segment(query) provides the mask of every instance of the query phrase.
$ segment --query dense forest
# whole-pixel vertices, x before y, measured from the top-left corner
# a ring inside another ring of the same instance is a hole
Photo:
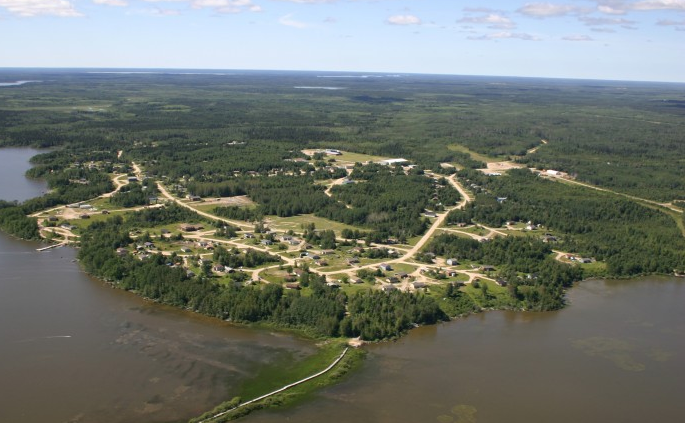
[[[299,171],[310,164],[291,160],[302,157],[301,148],[336,148],[381,156],[406,158],[425,168],[442,172],[441,163],[452,163],[468,168],[483,167],[482,161],[453,146],[459,145],[488,157],[517,158],[534,167],[561,170],[577,175],[579,179],[647,198],[666,200],[683,199],[684,146],[682,135],[684,108],[678,106],[685,96],[682,85],[483,77],[404,75],[400,78],[347,78],[334,81],[340,90],[297,90],[296,86],[315,86],[320,82],[314,73],[238,73],[230,75],[116,75],[44,71],[29,75],[16,71],[3,71],[3,79],[31,79],[43,82],[0,91],[0,145],[51,147],[69,146],[69,154],[79,150],[83,160],[98,160],[107,154],[114,163],[116,150],[144,165],[151,176],[165,176],[173,181],[184,178],[198,182],[221,182],[234,172]],[[532,154],[524,154],[543,140],[549,142]]]
[[[625,276],[654,273],[670,273],[677,269],[685,269],[685,238],[672,217],[662,211],[613,195],[543,179],[527,170],[512,170],[507,177],[488,177],[479,172],[464,170],[458,174],[466,184],[479,187],[476,199],[462,210],[453,210],[448,217],[448,223],[480,223],[498,228],[508,221],[533,223],[559,234],[557,248],[563,251],[575,252],[607,263],[607,274],[611,276]]]

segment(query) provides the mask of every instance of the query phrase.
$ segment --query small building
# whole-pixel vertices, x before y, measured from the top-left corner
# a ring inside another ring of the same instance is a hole
[[[397,289],[395,286],[391,285],[384,285],[380,288],[385,292],[391,292],[396,290]]]
[[[324,260],[319,260],[315,262],[316,265],[321,266],[328,266],[328,262]]]
[[[399,283],[400,281],[400,279],[394,276],[387,278],[387,282],[393,284]]]
[[[252,233],[246,233],[243,235],[244,239],[251,239],[255,238],[255,235]]]
[[[213,266],[212,270],[216,272],[224,272],[226,267],[220,264],[217,264]]]
[[[137,177],[133,176],[131,176],[127,178],[127,181],[130,182],[137,182],[139,181]]]
[[[557,242],[557,238],[555,236],[549,235],[544,235],[542,238],[542,242],[547,243]]]
[[[88,210],[93,208],[93,206],[88,204],[83,204],[79,205],[79,207],[80,209],[84,209]]]
[[[437,213],[433,212],[435,211],[425,210],[425,212],[423,213],[425,217],[434,218],[436,218],[437,217]]]
[[[57,222],[58,220],[59,219],[55,216],[50,216],[46,219],[50,222]]]
[[[337,155],[342,155],[342,154],[339,150],[335,149],[327,149],[323,152],[328,155],[334,155],[339,156]]]
[[[408,277],[409,276],[408,273],[404,272],[399,272],[395,274],[395,276],[401,279],[404,279]]]
[[[378,266],[381,270],[386,271],[391,271],[392,269],[392,268],[390,264],[382,263]]]
[[[81,214],[79,217],[82,219],[90,219],[90,215],[86,214]]]
[[[187,198],[192,202],[200,201],[203,199],[199,196],[195,195],[188,195]]]
[[[490,272],[495,271],[495,267],[491,265],[485,265],[481,266],[480,270],[486,272]]]
[[[260,242],[262,245],[269,246],[273,245],[273,241],[269,239],[264,239]]]
[[[429,287],[427,286],[429,285],[423,282],[413,282],[412,285],[414,289],[421,289]]]
[[[364,281],[360,278],[354,278],[356,279],[351,279],[350,282],[352,284],[363,284]]]
[[[129,252],[128,251],[126,248],[118,248],[116,251],[118,256],[124,256],[128,255]]]
[[[300,277],[306,272],[302,269],[300,268],[296,268],[294,269],[293,270],[293,274],[298,275],[296,276]]]
[[[353,258],[349,258],[347,261],[348,264],[351,265],[360,263],[360,260],[356,257],[351,257]]]
[[[498,286],[505,287],[509,284],[508,283],[506,280],[499,278],[497,278],[496,281],[496,283]]]
[[[446,264],[451,266],[455,266],[459,265],[459,263],[457,259],[453,258],[450,258],[446,260]]]
[[[285,286],[286,289],[295,290],[300,290],[301,288],[299,283],[286,283]]]

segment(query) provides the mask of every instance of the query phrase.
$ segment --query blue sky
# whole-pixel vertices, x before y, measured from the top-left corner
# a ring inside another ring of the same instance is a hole
[[[451,0],[0,0],[0,67],[78,67],[314,70],[526,76],[685,82],[685,0],[562,0],[558,2]]]

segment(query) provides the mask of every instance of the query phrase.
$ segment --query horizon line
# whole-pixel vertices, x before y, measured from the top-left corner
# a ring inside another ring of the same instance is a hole
[[[92,71],[89,73],[118,73],[163,74],[173,71],[183,75],[180,71],[197,71],[193,74],[205,74],[210,75],[214,72],[247,72],[256,73],[260,72],[293,73],[311,73],[342,74],[351,74],[362,75],[366,74],[402,76],[440,76],[463,77],[498,78],[542,79],[549,80],[590,81],[617,82],[650,83],[675,84],[685,84],[685,80],[681,81],[620,79],[577,77],[516,75],[490,74],[472,74],[409,72],[388,71],[340,70],[329,70],[281,69],[215,68],[169,67],[116,67],[90,66],[74,67],[62,66],[50,67],[28,66],[0,66],[0,72],[8,70],[25,70],[38,71],[43,70],[66,71]],[[219,76],[230,76],[228,75],[215,75]]]

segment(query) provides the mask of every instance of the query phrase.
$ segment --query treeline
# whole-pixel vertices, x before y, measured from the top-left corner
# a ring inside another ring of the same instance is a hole
[[[39,230],[36,219],[34,218],[27,217],[22,207],[17,206],[16,203],[12,203],[0,200],[0,230],[19,238],[30,240],[40,238]]]
[[[249,249],[243,252],[235,248],[229,250],[221,246],[216,246],[213,255],[213,262],[236,269],[241,267],[252,268],[271,263],[278,263],[282,261],[280,257],[260,251]]]
[[[360,336],[364,339],[368,340],[392,338],[406,331],[416,324],[432,324],[449,319],[440,308],[435,300],[431,297],[419,294],[415,295],[396,291],[388,293],[370,290],[356,293],[350,299],[348,305],[350,315],[341,321],[341,331],[344,336],[353,337]]]
[[[427,208],[438,210],[442,207],[452,205],[459,201],[459,194],[443,180],[438,182],[421,175],[405,174],[400,167],[394,167],[371,164],[364,166],[356,166],[351,176],[358,183],[335,186],[331,191],[336,202],[316,212],[315,215],[348,224],[372,229],[376,233],[367,235],[375,240],[380,240],[395,237],[403,241],[411,237],[424,233],[430,222],[421,216]]]
[[[118,192],[117,192],[109,198],[109,202],[113,205],[126,208],[150,204],[150,198],[155,197],[158,193],[154,185],[147,184],[143,185],[136,183],[129,183],[129,184],[122,186]]]
[[[307,283],[312,295],[300,295],[299,291],[284,291],[280,285],[249,286],[221,285],[213,283],[211,278],[200,276],[189,276],[183,268],[167,266],[169,258],[160,254],[141,260],[132,255],[115,254],[115,249],[128,247],[133,241],[128,235],[133,223],[120,217],[112,217],[106,221],[93,223],[83,233],[78,257],[86,271],[111,282],[120,288],[133,291],[144,297],[167,304],[192,310],[207,315],[237,322],[270,322],[281,326],[301,329],[320,336],[361,336],[368,341],[394,337],[416,324],[429,324],[446,318],[432,298],[397,292],[389,296],[378,292],[360,292],[349,300],[344,292],[326,285],[326,276],[307,273]],[[273,261],[274,256],[253,251],[238,253],[219,247],[214,252],[216,261],[231,267],[254,266]],[[355,311],[346,316],[346,307]]]
[[[552,250],[548,245],[539,240],[527,237],[497,237],[487,242],[481,242],[471,239],[443,233],[437,236],[424,248],[424,252],[429,252],[447,258],[456,258],[496,266],[498,277],[506,282],[511,297],[520,303],[524,309],[541,311],[558,309],[564,306],[564,289],[583,278],[583,272],[580,267],[559,263],[551,257]]]
[[[562,233],[559,237],[559,249],[606,261],[608,276],[629,276],[653,273],[670,273],[677,269],[685,269],[685,241],[675,221],[668,215],[657,210],[617,196],[539,178],[526,169],[509,171],[509,176],[493,178],[471,171],[461,171],[459,175],[466,184],[478,186],[479,191],[474,202],[469,204],[462,210],[453,210],[447,218],[448,223],[475,222],[497,227],[508,221],[531,222]]]

